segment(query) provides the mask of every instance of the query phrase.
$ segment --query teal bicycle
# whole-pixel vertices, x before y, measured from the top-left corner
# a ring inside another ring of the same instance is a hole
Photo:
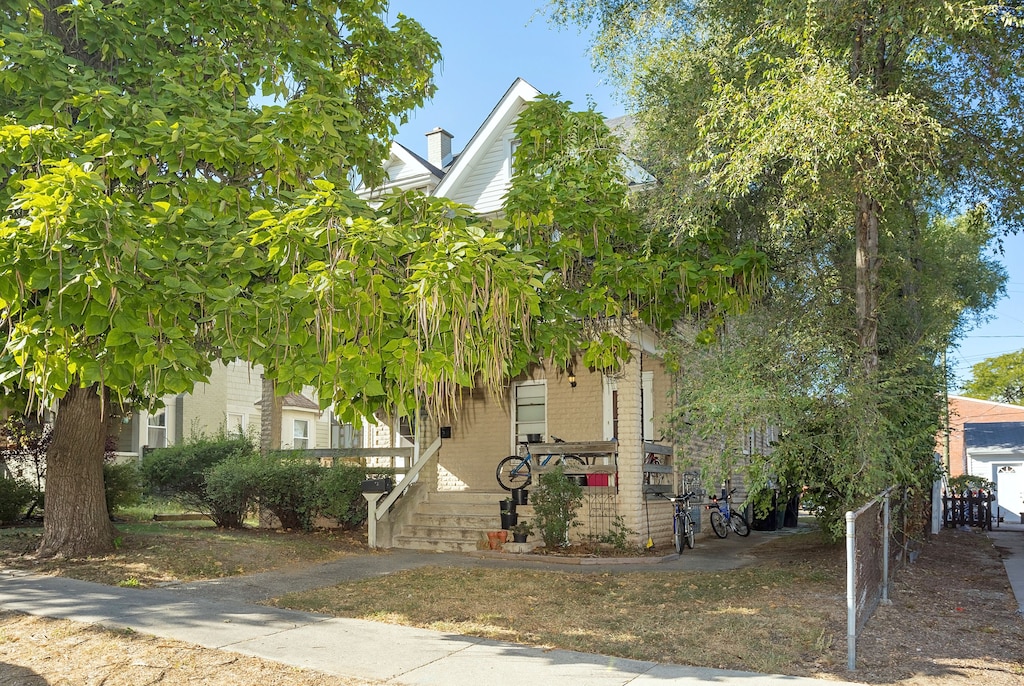
[[[496,471],[496,478],[500,486],[505,490],[511,491],[516,488],[524,488],[532,482],[531,464],[535,459],[526,440],[518,444],[524,447],[523,455],[511,455],[504,458],[499,462]],[[555,458],[555,464],[584,467],[586,463],[580,456],[570,454],[553,453],[544,456],[539,462],[540,466],[545,466]],[[556,443],[564,443],[565,441],[552,435],[552,441]]]

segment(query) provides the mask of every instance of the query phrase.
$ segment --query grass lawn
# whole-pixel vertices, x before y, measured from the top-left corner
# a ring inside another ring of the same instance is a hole
[[[823,656],[834,641],[832,621],[842,589],[837,584],[842,551],[822,547],[817,533],[777,541],[803,560],[798,563],[767,564],[728,572],[679,572],[645,571],[585,573],[523,569],[470,569],[431,567],[285,596],[274,603],[283,607],[413,626],[468,635],[645,660],[786,673],[789,666],[810,656]]]
[[[931,539],[917,563],[899,572],[893,592],[894,605],[880,608],[859,641],[857,673],[846,672],[844,547],[824,545],[817,533],[784,536],[748,549],[755,562],[736,571],[698,572],[677,567],[632,565],[607,571],[479,566],[433,566],[360,580],[275,599],[278,606],[537,645],[661,662],[909,686],[971,686],[982,681],[990,686],[1019,686],[1024,680],[1020,646],[1024,644],[1024,624],[1018,616],[999,553],[984,534],[948,530]],[[277,569],[367,553],[365,533],[225,531],[194,522],[120,522],[120,547],[111,555],[78,560],[40,561],[31,556],[41,534],[40,527],[0,528],[0,567],[15,567],[113,584],[145,587],[172,580],[195,580]],[[0,620],[0,650],[4,634],[18,636],[17,619]],[[715,540],[698,543],[712,552]],[[950,570],[972,570],[969,578]],[[47,660],[62,658],[57,650]]]
[[[118,513],[116,550],[108,555],[69,560],[38,560],[33,556],[42,535],[41,525],[0,528],[0,566],[31,570],[113,585],[148,587],[171,581],[189,581],[255,573],[292,566],[332,560],[345,555],[367,552],[365,533],[336,531],[290,532],[252,528],[241,530],[216,529],[211,521],[152,521],[153,513],[180,513],[168,503],[149,502]]]

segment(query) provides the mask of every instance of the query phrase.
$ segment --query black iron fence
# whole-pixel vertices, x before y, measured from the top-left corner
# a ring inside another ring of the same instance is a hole
[[[952,493],[943,493],[942,499],[943,505],[943,523],[945,527],[950,528],[962,526],[979,527],[983,529],[992,530],[993,513],[993,506],[996,500],[995,492],[979,490],[965,492],[960,494]]]

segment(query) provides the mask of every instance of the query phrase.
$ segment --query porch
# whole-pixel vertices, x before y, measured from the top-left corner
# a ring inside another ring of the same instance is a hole
[[[487,547],[487,533],[501,529],[500,505],[511,494],[499,487],[495,478],[490,489],[438,489],[438,462],[444,442],[438,437],[388,494],[365,494],[369,503],[368,543],[372,547],[397,548],[442,551],[472,551]],[[537,484],[540,476],[556,468],[559,462],[556,457],[542,464],[548,456],[575,455],[585,462],[565,468],[567,475],[576,478],[583,488],[584,502],[579,513],[580,526],[574,531],[574,538],[599,537],[613,531],[617,521],[625,523],[626,511],[637,510],[637,504],[624,499],[620,485],[618,442],[614,441],[587,441],[530,444],[534,458],[526,504],[516,506],[518,521],[532,520],[534,513],[528,494]],[[670,463],[672,452],[670,447],[647,442],[643,447],[647,453],[659,454],[665,464],[653,464],[649,474],[653,483],[644,484],[645,493],[673,491],[680,477],[677,468]],[[663,503],[659,502],[653,507],[656,517]]]

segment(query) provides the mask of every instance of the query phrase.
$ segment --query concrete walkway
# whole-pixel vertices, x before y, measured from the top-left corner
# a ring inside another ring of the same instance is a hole
[[[988,535],[1003,557],[1003,562],[1016,600],[1018,604],[1018,612],[1024,617],[1024,525],[1020,524],[1004,524],[988,533]]]
[[[521,567],[532,566],[553,567],[548,563],[515,561],[500,557],[395,551],[356,556],[298,571],[272,573],[144,590],[114,587],[63,578],[0,569],[0,609],[120,628],[257,657],[344,677],[412,686],[491,686],[541,684],[546,686],[680,684],[713,683],[720,686],[842,686],[843,682],[710,669],[623,659],[563,650],[549,650],[421,629],[258,606],[253,603],[290,592],[429,565]],[[757,532],[748,539],[708,540],[696,549],[643,569],[728,569],[744,564],[743,548],[772,539],[773,534]],[[605,571],[612,565],[560,565],[556,567],[584,573]],[[617,571],[640,567],[614,565]]]

